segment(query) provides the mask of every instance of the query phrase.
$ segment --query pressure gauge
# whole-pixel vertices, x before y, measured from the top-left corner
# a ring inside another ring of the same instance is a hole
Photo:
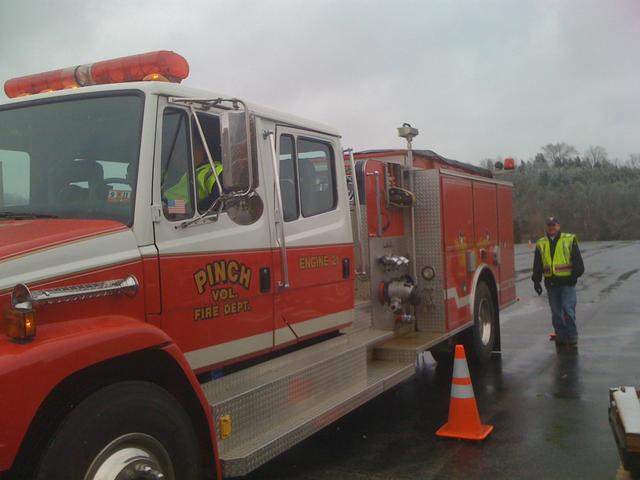
[[[426,266],[421,270],[421,274],[424,279],[424,280],[429,281],[433,280],[435,276],[435,272],[434,268],[430,266]]]

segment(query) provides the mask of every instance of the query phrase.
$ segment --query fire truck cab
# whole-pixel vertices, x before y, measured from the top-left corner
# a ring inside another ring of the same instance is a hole
[[[493,178],[490,172],[419,150],[343,152],[339,133],[331,127],[177,83],[188,75],[186,61],[172,52],[155,52],[10,80],[4,86],[10,100],[0,104],[0,305],[6,332],[0,344],[0,478],[73,479],[190,479],[243,476],[358,406],[414,374],[417,356],[428,350],[445,362],[455,341],[465,340],[481,363],[499,348],[499,310],[515,300],[510,185]]]

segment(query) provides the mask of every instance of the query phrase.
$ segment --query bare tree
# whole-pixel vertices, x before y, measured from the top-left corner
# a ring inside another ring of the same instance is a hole
[[[534,167],[541,168],[545,168],[547,165],[547,161],[542,153],[539,153],[535,155],[535,160],[534,158],[533,163]]]
[[[607,158],[608,156],[607,152],[605,148],[600,146],[591,146],[584,152],[584,157],[587,161],[593,165],[602,164],[607,162]]]
[[[574,147],[563,142],[545,145],[541,149],[544,156],[549,163],[557,165],[566,163],[571,158],[578,154],[577,150]]]
[[[627,162],[630,167],[635,168],[640,168],[640,153],[633,153],[635,154],[630,154]]]

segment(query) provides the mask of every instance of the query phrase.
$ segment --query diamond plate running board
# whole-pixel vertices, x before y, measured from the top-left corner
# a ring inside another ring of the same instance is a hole
[[[412,376],[415,372],[415,362],[407,365],[375,360],[369,362],[367,379],[326,398],[309,403],[308,408],[253,439],[226,452],[221,457],[223,477],[236,477],[246,475],[276,456],[353,410],[402,381]]]
[[[203,389],[212,409],[214,420],[218,427],[222,419],[231,423],[231,435],[223,439],[218,431],[218,449],[225,477],[245,475],[310,435],[411,375],[415,372],[415,357],[409,362],[386,361],[374,358],[372,351],[376,345],[392,338],[394,332],[372,329],[362,329],[274,359],[202,385]]]

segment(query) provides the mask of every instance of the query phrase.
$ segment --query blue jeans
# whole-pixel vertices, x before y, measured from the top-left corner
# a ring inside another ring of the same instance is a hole
[[[576,341],[578,336],[576,325],[576,305],[577,301],[576,294],[576,290],[574,286],[561,286],[552,286],[547,288],[548,299],[552,315],[552,321],[557,337],[557,341]]]

